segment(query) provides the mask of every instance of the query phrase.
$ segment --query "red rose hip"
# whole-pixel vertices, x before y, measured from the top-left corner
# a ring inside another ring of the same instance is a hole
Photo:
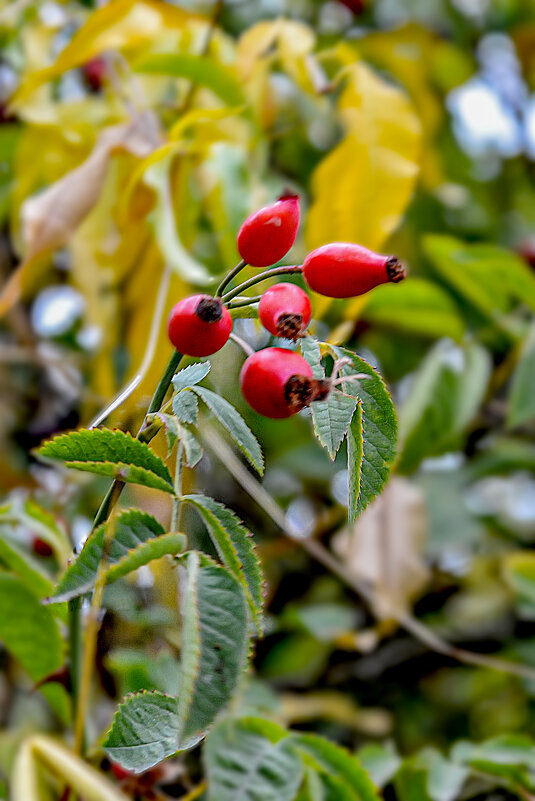
[[[35,537],[32,543],[32,549],[35,555],[43,557],[51,557],[54,552],[52,546],[46,541],[39,537]]]
[[[263,416],[276,419],[285,418],[295,414],[315,400],[325,399],[331,387],[328,381],[314,379],[312,369],[303,357],[292,351],[281,348],[266,348],[248,357],[243,366],[240,375],[241,390],[248,404],[257,412]]]
[[[306,258],[303,265],[303,277],[310,288],[322,295],[333,298],[343,298],[359,296],[384,283],[401,281],[406,275],[405,269],[395,256],[386,256],[375,253],[359,245],[348,243],[331,243],[312,251]]]
[[[241,226],[237,239],[238,250],[243,260],[248,264],[255,267],[264,267],[274,264],[284,257],[294,243],[299,223],[299,201],[296,195],[284,195],[276,202],[259,210],[247,218]]]
[[[309,297],[299,286],[289,283],[279,283],[268,288],[263,294],[260,301],[258,311],[260,320],[266,329],[275,336],[294,340],[303,334],[311,320],[312,312],[311,303]]]
[[[210,355],[221,349],[229,339],[232,329],[232,319],[228,310],[219,299],[206,295],[198,294],[186,298],[177,303],[171,312],[168,322],[168,333],[170,341],[179,352],[185,355],[198,357]]]

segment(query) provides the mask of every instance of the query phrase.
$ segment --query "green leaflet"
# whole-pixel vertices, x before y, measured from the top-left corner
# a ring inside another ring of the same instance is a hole
[[[180,680],[177,699],[157,693],[135,695],[129,698],[120,706],[105,744],[107,754],[127,769],[139,772],[145,770],[179,750],[184,750],[196,744],[231,698],[246,666],[248,650],[248,626],[246,602],[240,584],[225,568],[216,565],[205,555],[192,552],[181,556],[181,562],[186,564],[181,590],[183,623]]]
[[[210,733],[207,739],[203,755],[208,781],[208,801],[294,801],[303,777],[303,766],[291,737],[278,725],[260,718],[243,718],[236,720],[226,720],[218,724]]]
[[[215,393],[203,387],[196,386],[191,388],[204,402],[215,416],[228,432],[235,443],[253,467],[262,475],[264,471],[264,458],[258,441],[241,416],[229,402]]]
[[[293,735],[292,739],[304,756],[305,760],[319,772],[339,782],[341,787],[346,786],[346,798],[351,798],[355,801],[378,801],[379,795],[366,772],[360,764],[357,758],[341,747],[321,737],[314,735]]]
[[[346,397],[335,389],[329,395],[325,401],[314,402],[311,406],[312,417],[315,435],[333,460],[348,430],[358,401],[353,397]],[[319,343],[311,337],[305,337],[301,342],[301,349],[303,356],[313,369],[315,378],[321,379],[325,377],[325,372],[321,362],[321,353]],[[342,385],[344,393],[353,394],[351,385]],[[342,374],[347,374],[355,371],[343,368]]]
[[[204,362],[196,362],[178,371],[173,378],[172,382],[175,392],[179,392],[184,389],[191,387],[204,379],[209,374],[211,367],[209,360]]]
[[[37,455],[44,459],[49,459],[63,461],[67,467],[121,479],[122,481],[135,483],[173,493],[173,484],[171,476],[163,461],[145,444],[139,441],[127,433],[105,429],[94,429],[77,431],[60,435],[44,443],[37,451]]]
[[[185,542],[184,535],[176,533],[166,535],[163,527],[150,515],[139,510],[134,509],[121,512],[114,521],[113,537],[109,543],[107,551],[107,563],[111,566],[107,578],[108,583],[167,553],[175,554],[183,549]],[[107,525],[103,524],[90,536],[76,560],[68,567],[60,582],[52,599],[53,602],[65,601],[89,591],[93,588],[102,558]]]
[[[209,497],[201,495],[189,495],[184,497],[182,501],[193,504],[202,517],[221,559],[235,577],[242,585],[247,598],[251,615],[259,634],[262,628],[262,576],[251,533],[247,530],[232,511]]]
[[[172,403],[173,412],[180,422],[188,424],[196,424],[198,416],[198,402],[197,398],[192,392],[183,390],[174,395]]]

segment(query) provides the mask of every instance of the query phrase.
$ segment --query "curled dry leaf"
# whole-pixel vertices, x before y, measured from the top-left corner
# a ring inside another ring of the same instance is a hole
[[[97,202],[103,186],[110,157],[116,152],[124,150],[139,158],[145,158],[161,144],[158,123],[154,114],[148,110],[133,115],[127,122],[104,129],[87,159],[37,196],[29,199],[24,203],[21,210],[24,246],[26,250],[24,261],[12,275],[0,294],[0,315],[4,314],[19,298],[24,274],[36,258],[47,252],[65,245],[71,236]]]
[[[407,480],[395,477],[388,484],[383,494],[375,500],[361,515],[351,529],[346,529],[335,538],[333,545],[336,552],[356,577],[366,582],[372,588],[374,600],[374,613],[380,618],[390,618],[392,609],[407,611],[411,600],[424,588],[428,578],[428,569],[421,555],[427,532],[427,522],[424,500],[420,490]]]

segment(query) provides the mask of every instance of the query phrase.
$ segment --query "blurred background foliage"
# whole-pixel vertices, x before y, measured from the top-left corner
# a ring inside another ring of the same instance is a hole
[[[332,464],[312,438],[306,414],[283,422],[263,420],[246,408],[236,387],[242,356],[231,341],[214,359],[210,385],[235,403],[262,441],[268,467],[263,488],[284,509],[287,537],[266,513],[264,495],[251,498],[221,462],[219,433],[207,422],[207,453],[187,482],[232,506],[257,536],[267,578],[269,631],[256,650],[256,672],[242,692],[242,707],[304,730],[319,732],[357,751],[388,799],[446,801],[459,798],[530,799],[535,788],[535,553],[535,8],[532,0],[375,0],[348,3],[318,0],[115,0],[111,2],[14,0],[0,4],[0,450],[0,530],[43,574],[43,585],[28,588],[39,599],[88,531],[106,483],[63,475],[37,464],[29,452],[44,436],[88,423],[132,380],[135,391],[113,412],[110,424],[133,431],[170,353],[163,322],[170,307],[194,288],[209,287],[238,261],[235,236],[243,217],[289,188],[301,195],[304,223],[287,263],[300,262],[309,249],[332,240],[351,241],[400,256],[410,266],[410,280],[346,302],[314,297],[315,331],[322,339],[351,347],[380,368],[394,394],[402,429],[397,470],[385,493],[349,531],[344,523],[348,482],[343,453]],[[116,697],[143,687],[167,690],[177,679],[165,562],[109,589],[98,654],[99,687],[91,714],[96,734],[107,727]],[[1,655],[0,773],[7,782],[15,748],[30,731],[60,730],[68,717],[68,696],[58,683],[29,694],[33,683],[62,665],[60,651],[54,665]],[[464,649],[533,667],[531,679],[460,661],[432,646],[436,636]],[[302,550],[302,542],[317,537],[342,558],[351,577],[366,589],[366,601]],[[129,502],[144,505],[165,523],[170,510],[148,490],[128,489]],[[254,319],[242,319],[237,332],[257,348],[270,341]],[[173,798],[188,788],[183,763],[165,791]],[[28,553],[37,532],[54,547],[50,557]],[[11,550],[0,549],[0,563],[17,573]],[[184,761],[195,776],[195,755]]]

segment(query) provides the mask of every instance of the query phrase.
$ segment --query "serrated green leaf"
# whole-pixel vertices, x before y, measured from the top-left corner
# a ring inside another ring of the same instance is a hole
[[[113,538],[109,543],[107,551],[107,563],[118,568],[115,578],[125,574],[120,572],[140,558],[141,552],[134,556],[138,547],[146,543],[159,539],[165,534],[165,530],[157,520],[150,515],[139,510],[134,509],[123,512],[116,517],[114,523]],[[90,591],[94,585],[102,558],[106,532],[107,523],[97,528],[88,539],[78,557],[67,569],[61,580],[51,601],[58,602],[67,600]],[[143,552],[144,557],[151,553]],[[133,565],[130,570],[136,569]],[[146,564],[143,560],[140,564]]]
[[[173,396],[172,404],[173,412],[179,421],[186,424],[196,424],[198,416],[198,401],[196,395],[192,392],[187,390],[183,390]]]
[[[233,512],[222,504],[206,496],[200,495],[189,495],[183,497],[183,501],[194,505],[202,517],[221,559],[241,584],[245,592],[252,618],[260,634],[262,627],[262,578],[259,561],[255,553],[254,544],[251,533],[246,529]]]
[[[294,801],[303,777],[303,766],[291,738],[287,736],[286,731],[277,725],[261,718],[243,718],[236,720],[226,720],[218,724],[208,736],[203,755],[208,782],[208,801]]]
[[[247,610],[244,594],[239,583],[225,568],[216,565],[205,555],[193,552],[181,555],[180,562],[186,564],[185,579],[181,587],[183,627],[178,698],[174,699],[158,694],[133,696],[120,706],[105,744],[105,748],[110,757],[127,769],[139,772],[147,769],[179,750],[189,749],[203,737],[207,729],[230,700],[246,665],[248,649]]]
[[[134,550],[128,553],[120,562],[109,569],[106,576],[107,583],[111,583],[122,577],[155,560],[167,555],[174,556],[181,552],[184,548],[187,542],[187,536],[178,532],[170,532],[161,536],[138,545]]]
[[[141,772],[157,764],[167,757],[176,752],[178,745],[178,720],[176,699],[156,691],[136,694],[128,697],[120,704],[114,717],[111,729],[104,744],[104,748],[108,756],[128,770],[136,773]]]
[[[204,362],[197,362],[189,365],[176,373],[172,380],[175,392],[179,392],[184,389],[188,388],[195,385],[201,381],[210,373],[211,365],[209,361]]]
[[[247,608],[244,594],[239,583],[225,568],[214,566],[200,567],[199,572],[196,602],[201,646],[199,669],[182,733],[182,742],[203,735],[230,700],[246,666],[248,650],[248,629]],[[189,647],[185,640],[184,648]]]
[[[202,457],[204,452],[200,442],[191,430],[185,426],[180,426],[180,435],[181,441],[184,447],[185,461],[188,467],[193,468],[196,466]]]
[[[357,758],[341,747],[319,736],[303,734],[304,735],[293,735],[292,738],[299,750],[315,769],[322,773],[330,775],[344,783],[350,790],[356,801],[378,801],[379,795],[368,775],[359,762]]]
[[[363,440],[362,403],[359,402],[348,431],[347,438],[348,482],[348,518],[350,522],[356,521],[359,511],[359,502],[362,486],[363,450],[364,438]]]
[[[236,409],[226,400],[210,390],[196,386],[191,391],[196,393],[201,398],[218,420],[226,429],[233,440],[252,466],[262,475],[264,471],[264,460],[260,446],[256,438]]]
[[[135,71],[144,73],[173,76],[190,80],[209,89],[221,99],[228,106],[240,106],[246,103],[245,97],[239,81],[233,71],[214,59],[208,57],[191,54],[174,52],[172,53],[156,53],[145,56],[135,64]]]
[[[60,435],[44,443],[36,452],[41,458],[63,461],[67,467],[121,479],[122,481],[135,483],[173,493],[173,482],[169,471],[163,462],[148,446],[125,432],[102,429],[93,429],[72,432]]]
[[[528,334],[523,344],[522,350],[512,378],[510,391],[508,399],[507,422],[509,427],[520,426],[535,419],[535,321],[531,326]]]
[[[356,407],[357,401],[355,397],[346,397],[334,389],[325,401],[314,402],[311,406],[311,411],[315,436],[327,451],[333,461],[348,429]],[[313,369],[314,377],[320,379],[325,378],[325,372],[321,363],[321,353],[319,343],[311,337],[306,337],[301,340],[301,350],[304,357]],[[342,374],[350,373],[347,368],[343,368]],[[348,391],[346,385],[342,385],[343,393]]]
[[[38,681],[62,667],[64,658],[63,643],[59,627],[50,610],[41,604],[35,594],[28,589],[21,579],[6,572],[0,570],[0,608],[3,612],[0,616],[0,640],[6,648],[28,673],[33,680]]]
[[[356,505],[356,514],[360,514],[381,491],[386,483],[396,456],[397,434],[397,418],[392,399],[381,376],[363,359],[353,352],[341,347],[329,346],[336,359],[347,357],[352,363],[344,369],[348,373],[363,373],[370,377],[362,380],[351,382],[349,392],[358,397],[362,404],[363,452],[360,479],[360,490]]]
[[[178,422],[176,416],[161,412],[154,414],[163,424],[166,436],[167,444],[167,458],[169,457],[179,436],[179,431]]]

